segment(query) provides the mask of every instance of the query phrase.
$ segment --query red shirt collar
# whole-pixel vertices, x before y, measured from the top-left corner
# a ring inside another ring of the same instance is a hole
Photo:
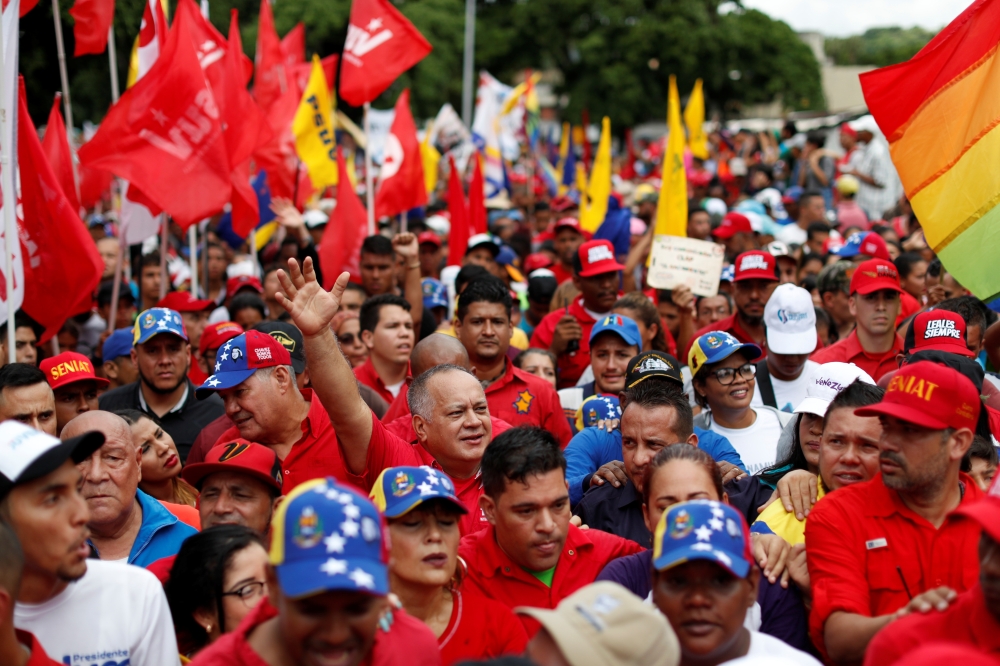
[[[536,580],[511,559],[501,548],[496,540],[495,527],[491,524],[487,528],[472,536],[475,541],[474,549],[476,563],[473,567],[484,576],[491,578],[502,573],[518,577],[524,577]],[[565,543],[560,555],[559,563],[568,559],[567,552],[572,549],[579,551],[593,549],[593,543],[585,531],[570,524]]]
[[[845,340],[845,347],[848,359],[852,358],[859,355],[863,355],[869,359],[880,361],[888,357],[894,357],[903,351],[903,339],[897,334],[894,339],[892,347],[890,350],[884,353],[870,353],[863,349],[855,328]]]
[[[931,525],[927,520],[905,505],[896,491],[888,488],[883,481],[880,472],[870,482],[871,501],[867,503],[866,513],[871,516],[886,517],[898,514],[918,524]],[[964,484],[964,492],[959,506],[977,501],[984,495],[972,477],[961,471],[958,480]],[[954,511],[949,513],[946,522],[954,516]]]

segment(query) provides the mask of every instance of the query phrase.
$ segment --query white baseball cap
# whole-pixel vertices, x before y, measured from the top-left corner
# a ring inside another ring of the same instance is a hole
[[[94,431],[62,441],[45,433],[33,429],[17,421],[9,420],[0,424],[0,499],[6,496],[13,487],[42,477],[56,470],[68,459],[72,459],[74,464],[79,464],[104,444],[105,438],[102,433]]]
[[[780,285],[774,290],[765,307],[764,313],[768,350],[778,354],[809,354],[815,350],[817,342],[816,320],[815,309],[810,293],[806,290],[789,283]]]
[[[875,385],[873,378],[856,365],[842,362],[831,362],[819,366],[815,371],[812,383],[807,387],[806,396],[794,409],[794,413],[808,413],[820,416],[824,416],[829,405],[840,392],[855,381]]]

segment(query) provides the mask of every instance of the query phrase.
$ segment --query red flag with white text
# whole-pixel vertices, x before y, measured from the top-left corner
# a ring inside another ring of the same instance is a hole
[[[51,167],[73,209],[79,213],[80,207],[73,171],[72,156],[67,134],[60,107],[61,101],[61,94],[57,93],[47,121],[46,130],[41,144]]]
[[[325,289],[330,290],[342,271],[349,271],[354,278],[360,275],[360,258],[361,246],[365,237],[367,222],[366,210],[354,190],[349,178],[342,177],[338,179],[337,192],[337,204],[325,229],[318,251],[319,260]],[[339,145],[337,151],[338,173],[347,174],[346,165]]]
[[[398,76],[416,64],[431,52],[432,46],[414,26],[387,0],[353,0],[346,39],[342,56],[340,95],[349,105],[360,106],[366,102],[371,102],[387,89]]]
[[[395,116],[385,143],[378,185],[375,197],[375,218],[398,215],[405,211],[424,205],[428,202],[419,142],[415,123],[409,108],[409,89],[402,92],[395,105]]]

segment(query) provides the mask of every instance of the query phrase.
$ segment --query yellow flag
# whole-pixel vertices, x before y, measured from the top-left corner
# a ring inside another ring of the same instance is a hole
[[[441,154],[430,141],[432,135],[433,125],[433,121],[430,121],[427,125],[424,138],[420,144],[420,151],[423,168],[426,192],[430,194],[435,190],[438,180],[438,169],[441,158]]]
[[[292,128],[295,139],[296,152],[306,167],[314,188],[321,189],[338,183],[335,134],[332,122],[333,107],[325,76],[319,57],[314,55],[309,79],[293,122]]]
[[[693,156],[702,159],[707,159],[709,155],[707,141],[704,131],[705,109],[702,78],[697,79],[684,112],[684,120],[688,133],[688,144]]]
[[[581,207],[581,215],[580,222],[583,229],[592,233],[602,224],[606,215],[608,206],[608,199],[611,194],[611,126],[609,117],[604,117],[602,123],[602,130],[588,185],[588,192],[589,204],[585,212]]]
[[[686,176],[684,164],[685,135],[681,120],[680,102],[675,77],[671,74],[668,101],[668,114],[667,122],[669,130],[662,165],[662,182],[656,214],[655,235],[663,235],[686,236],[688,202]]]
[[[567,162],[567,156],[569,152],[571,127],[569,122],[563,122],[560,139],[558,167],[556,171],[557,175],[557,187],[559,196],[565,195],[568,188],[565,183],[565,170]]]

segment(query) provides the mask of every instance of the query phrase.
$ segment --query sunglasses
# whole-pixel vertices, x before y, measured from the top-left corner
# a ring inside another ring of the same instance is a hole
[[[341,343],[348,345],[352,345],[355,341],[358,336],[352,333],[342,335],[337,337]]]
[[[724,368],[715,370],[708,373],[710,376],[714,376],[720,385],[727,386],[733,384],[738,372],[742,379],[749,381],[755,376],[756,366],[750,363],[746,363],[738,368]]]

